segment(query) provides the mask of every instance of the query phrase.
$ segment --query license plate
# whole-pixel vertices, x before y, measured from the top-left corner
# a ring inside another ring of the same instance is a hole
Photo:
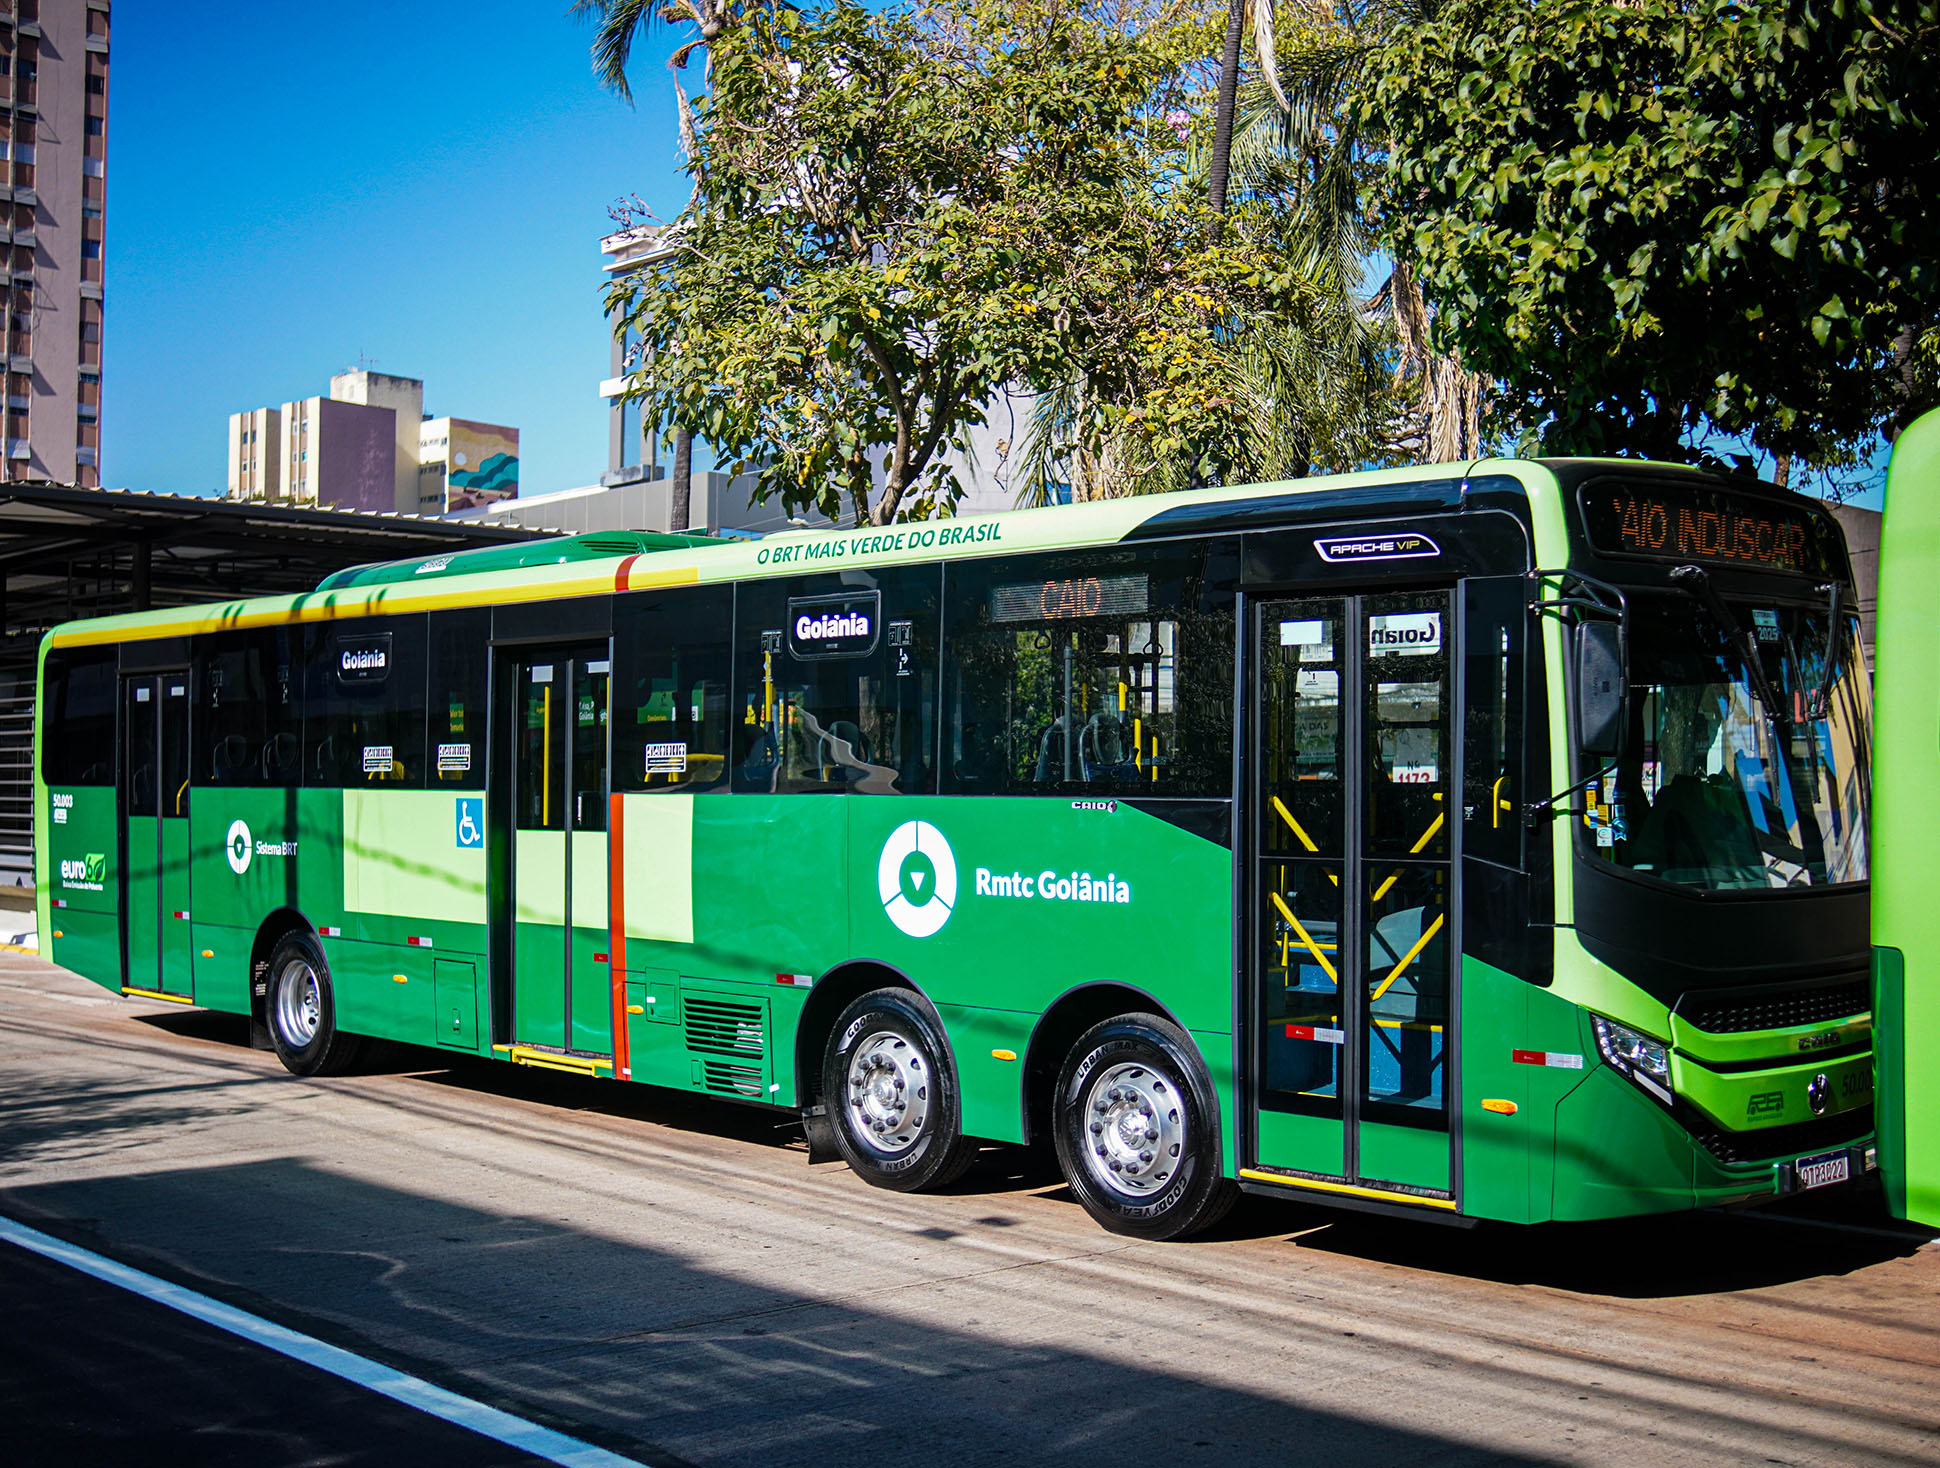
[[[1842,1150],[1798,1159],[1794,1165],[1799,1187],[1809,1189],[1847,1181],[1849,1177],[1850,1160],[1847,1152]]]

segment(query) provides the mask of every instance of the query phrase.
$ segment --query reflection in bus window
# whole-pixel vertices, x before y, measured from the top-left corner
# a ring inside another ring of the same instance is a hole
[[[737,604],[736,685],[731,772],[734,790],[784,793],[931,794],[935,788],[934,747],[938,571],[934,567],[853,571],[744,585]]]
[[[195,779],[215,785],[249,787],[284,787],[298,784],[303,767],[303,724],[296,647],[300,633],[294,628],[216,634],[197,642],[199,712],[195,737],[202,748]]]
[[[1847,626],[1843,652],[1823,710],[1810,707],[1825,677],[1826,614],[1819,608],[1741,606],[1734,614],[1762,666],[1750,669],[1732,636],[1698,603],[1681,597],[1632,622],[1629,738],[1624,752],[1586,792],[1582,831],[1588,848],[1612,864],[1682,885],[1719,890],[1798,887],[1861,881],[1868,877],[1870,686],[1855,621]]]
[[[613,790],[693,793],[726,788],[729,756],[729,676],[734,605],[733,588],[722,586],[636,594],[620,598],[615,607],[614,767]]]
[[[1230,598],[1200,600],[1201,555],[1120,555],[1112,557],[1018,559],[950,566],[950,626],[946,668],[945,761],[949,789],[961,793],[1048,794],[1087,791],[1158,795],[1224,795],[1231,783],[1230,714],[1233,620]]]

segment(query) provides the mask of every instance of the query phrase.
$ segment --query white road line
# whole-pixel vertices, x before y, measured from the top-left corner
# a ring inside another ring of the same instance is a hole
[[[636,1462],[463,1396],[65,1242],[8,1219],[0,1217],[0,1239],[148,1299],[421,1411],[565,1468],[643,1468]]]

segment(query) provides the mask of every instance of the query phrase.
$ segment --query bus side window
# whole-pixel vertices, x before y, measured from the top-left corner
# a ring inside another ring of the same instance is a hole
[[[613,767],[610,788],[616,792],[697,792],[725,789],[730,754],[728,690],[734,595],[730,586],[630,593],[619,598],[614,606]]]
[[[305,728],[304,782],[318,788],[424,788],[426,783],[426,618],[422,615],[362,619],[312,627],[307,640],[307,686],[311,696]]]
[[[117,679],[117,657],[112,647],[104,652],[94,649],[50,650],[46,659],[41,758],[44,781],[51,787],[111,786],[115,779],[115,703]]]
[[[943,758],[946,790],[952,793],[1098,794],[1223,797],[1230,793],[1234,614],[1230,587],[1209,585],[1209,551],[1165,549],[1013,558],[952,564],[948,569]]]
[[[490,631],[490,612],[485,608],[430,614],[429,690],[427,700],[428,773],[432,786],[457,789],[483,789],[485,781],[487,651]]]
[[[737,593],[732,781],[735,790],[807,793],[922,794],[935,792],[936,672],[940,568],[932,565],[845,571],[742,584]]]
[[[1524,789],[1523,754],[1523,707],[1525,607],[1526,589],[1520,578],[1474,578],[1463,583],[1465,709],[1464,714],[1463,847],[1464,853],[1510,867],[1522,864],[1523,805],[1548,793]]]
[[[283,788],[300,782],[303,742],[303,698],[299,629],[287,627],[214,634],[198,640],[195,652],[198,714],[191,734],[202,750],[193,779],[221,787]]]

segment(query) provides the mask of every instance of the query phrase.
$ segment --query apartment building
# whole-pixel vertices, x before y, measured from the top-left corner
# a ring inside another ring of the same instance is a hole
[[[7,170],[6,218],[0,222],[0,248],[5,250],[6,421],[5,479],[99,486],[104,227],[110,0],[0,0],[0,156]]]
[[[423,415],[423,381],[359,368],[332,376],[330,393],[229,415],[226,494],[231,499],[336,507],[383,513],[438,515],[517,494],[518,429],[468,420]]]

